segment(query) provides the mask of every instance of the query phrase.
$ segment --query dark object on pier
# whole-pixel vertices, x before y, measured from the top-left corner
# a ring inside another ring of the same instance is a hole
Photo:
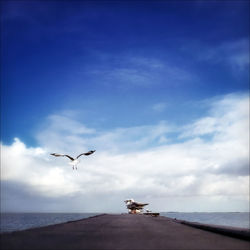
[[[160,213],[151,212],[142,213],[145,215],[150,215],[156,217],[160,215]]]

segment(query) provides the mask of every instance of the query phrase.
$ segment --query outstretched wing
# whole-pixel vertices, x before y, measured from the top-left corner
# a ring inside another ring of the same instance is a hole
[[[74,161],[74,157],[73,159],[72,157],[68,155],[64,155],[55,153],[50,154],[56,157],[63,156],[69,157],[68,158],[73,161]]]
[[[85,155],[87,156],[92,154],[97,150],[91,150],[85,153],[83,153],[77,156],[76,158],[77,160],[80,156]]]
[[[68,155],[63,155],[69,158],[69,159],[73,161],[76,160],[72,157]]]

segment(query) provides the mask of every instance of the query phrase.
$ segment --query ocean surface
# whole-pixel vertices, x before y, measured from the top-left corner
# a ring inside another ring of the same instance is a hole
[[[69,221],[79,220],[100,214],[101,213],[2,213],[1,215],[0,228],[0,232],[8,232],[27,229],[36,227],[40,227],[55,224],[61,223]],[[189,221],[209,224],[231,226],[236,227],[246,228],[250,228],[249,223],[249,213],[239,213],[235,212],[223,213],[193,213],[171,212],[161,212],[160,215],[163,216]]]
[[[87,218],[93,216],[98,215],[98,213],[1,213],[0,228],[0,232],[9,232],[13,231],[29,229],[30,228],[39,227],[56,224],[63,223],[69,221],[79,220],[85,218]]]
[[[174,212],[162,212],[161,215],[162,216],[184,220],[192,222],[197,222],[207,224],[219,225],[236,227],[245,228],[250,228],[250,213],[248,212],[215,212],[211,213],[197,212],[190,213]]]

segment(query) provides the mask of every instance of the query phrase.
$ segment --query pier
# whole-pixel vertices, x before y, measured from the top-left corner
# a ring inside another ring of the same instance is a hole
[[[186,224],[180,221],[161,216],[152,216],[140,214],[104,214],[84,219],[60,224],[14,232],[1,234],[1,249],[6,250],[79,250],[158,250],[250,250],[250,241],[246,239],[249,234],[249,229],[236,230],[236,235],[233,234],[234,230],[232,228],[222,227],[220,231],[213,232],[213,227],[208,231],[203,228],[194,227]],[[232,234],[227,235],[227,228]],[[238,235],[243,237],[237,237],[237,231]]]

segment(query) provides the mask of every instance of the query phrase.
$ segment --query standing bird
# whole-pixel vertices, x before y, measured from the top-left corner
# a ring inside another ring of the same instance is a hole
[[[67,157],[72,161],[68,164],[73,165],[73,171],[75,166],[76,171],[77,169],[76,165],[80,162],[78,159],[80,156],[84,155],[88,156],[94,153],[96,150],[91,150],[85,153],[83,153],[79,155],[74,159],[74,158],[68,155],[64,155],[55,153],[53,153],[50,155],[57,157],[62,156],[64,157],[65,156]]]

